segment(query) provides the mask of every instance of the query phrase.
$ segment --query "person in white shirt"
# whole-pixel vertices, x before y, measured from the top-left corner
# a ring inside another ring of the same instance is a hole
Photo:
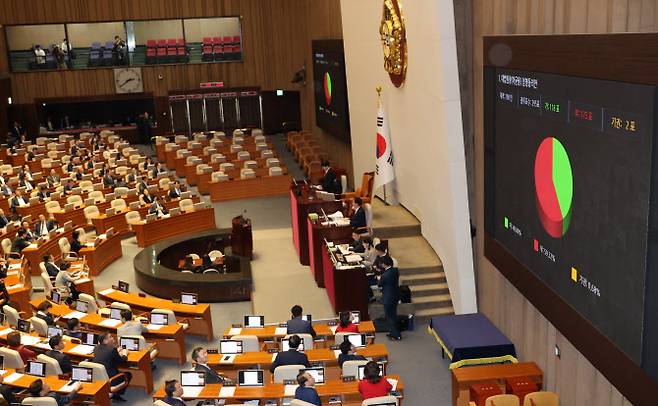
[[[63,52],[68,53],[73,49],[72,45],[70,43],[66,38],[64,38],[62,44],[61,42],[60,48]]]
[[[46,62],[46,57],[45,50],[41,49],[40,45],[36,45],[34,51],[36,63],[38,65],[44,65]]]
[[[119,337],[129,335],[142,335],[148,331],[147,327],[137,320],[133,320],[133,316],[131,310],[121,310],[121,321],[124,324],[117,328],[117,334]]]

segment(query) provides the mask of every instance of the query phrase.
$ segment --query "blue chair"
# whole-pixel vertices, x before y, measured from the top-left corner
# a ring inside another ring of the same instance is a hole
[[[108,49],[112,49],[114,45],[115,44],[111,41],[107,41],[105,44],[105,48]]]
[[[92,49],[95,50],[99,50],[101,47],[101,43],[99,42],[93,42],[91,46]]]
[[[91,50],[90,53],[89,59],[88,66],[100,66],[100,51],[96,50]]]

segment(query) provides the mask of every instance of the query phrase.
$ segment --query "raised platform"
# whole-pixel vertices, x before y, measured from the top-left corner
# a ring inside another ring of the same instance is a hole
[[[164,298],[180,297],[181,292],[197,293],[199,302],[222,302],[247,301],[251,299],[252,283],[251,267],[249,258],[232,255],[230,247],[231,229],[214,229],[201,232],[173,237],[149,246],[136,255],[133,261],[137,286],[144,291],[154,296]],[[178,261],[189,253],[203,254],[200,250],[219,249],[225,253],[226,274],[197,274],[180,272],[177,268]]]

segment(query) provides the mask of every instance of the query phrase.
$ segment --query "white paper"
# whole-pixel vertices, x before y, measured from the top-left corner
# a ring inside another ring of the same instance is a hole
[[[116,327],[121,324],[121,321],[120,320],[112,319],[105,319],[98,324],[105,327],[113,328]]]
[[[398,381],[395,379],[391,378],[387,378],[387,380],[392,386],[392,391],[395,391],[397,387]]]
[[[21,269],[21,263],[16,263],[9,265],[8,269],[11,270]]]
[[[78,388],[78,383],[76,382],[71,382],[71,383],[64,385],[57,391],[69,393],[73,391],[74,389]]]
[[[227,359],[224,358],[228,357],[223,355],[220,360],[220,364],[231,364],[235,361],[236,355],[237,354],[232,354],[234,355],[228,355],[229,358]]]
[[[274,362],[277,356],[277,353],[273,353],[272,356],[272,362]]]
[[[30,244],[25,248],[36,249],[38,247],[37,244],[32,243]]]
[[[81,344],[79,344],[71,349],[70,352],[73,352],[79,354],[85,355],[89,355],[93,353],[95,347],[91,345]]]
[[[22,283],[18,283],[13,285],[8,286],[9,289],[18,289],[23,288],[24,285]]]
[[[0,331],[0,336],[8,335],[10,333],[14,331],[14,329],[12,328],[6,328]]]
[[[98,293],[103,295],[107,295],[113,293],[115,290],[111,288],[107,289],[106,289],[99,292]]]
[[[148,330],[152,330],[155,331],[160,330],[163,326],[164,325],[160,325],[148,324],[147,327]]]
[[[183,386],[184,391],[183,396],[185,398],[196,398],[204,387],[202,386]]]
[[[336,332],[338,326],[331,326],[329,327],[333,334],[334,334],[335,336]]]
[[[228,333],[229,336],[238,335],[240,335],[242,331],[242,328],[231,328]]]
[[[90,278],[86,277],[85,278],[81,278],[76,280],[75,281],[76,284],[80,283],[89,282],[90,280]]]
[[[287,333],[287,327],[277,327],[274,334],[277,335],[281,335],[285,336]]]
[[[86,316],[88,314],[81,312],[77,311],[73,311],[63,316],[62,317],[62,318],[67,319],[76,318],[80,319]]]
[[[47,350],[51,350],[51,348],[48,342],[47,341],[45,342],[41,342],[37,344],[34,345],[34,347],[36,347]]]
[[[3,378],[3,382],[10,383],[14,382],[24,376],[24,374],[15,372]]]
[[[346,255],[350,252],[349,249],[349,245],[347,244],[342,244],[337,246],[341,254]]]
[[[361,261],[362,259],[362,257],[360,255],[356,254],[349,254],[351,255],[346,255],[344,258],[346,262],[351,263],[357,263]]]
[[[89,247],[94,247],[94,243],[92,242],[88,242],[84,244],[86,245],[84,246]]]
[[[9,271],[8,273],[7,271],[7,276],[11,276],[18,275],[19,273],[19,271]]]
[[[339,356],[342,353],[341,350],[334,350],[334,353],[337,360]]]
[[[285,385],[284,392],[284,396],[287,397],[294,397],[295,395],[296,388],[299,387],[296,385]]]
[[[27,346],[31,346],[41,342],[41,338],[39,337],[32,336],[28,335],[21,335],[21,344]]]
[[[232,386],[233,387],[222,387],[220,390],[218,397],[223,398],[230,398],[234,397],[234,395],[236,387]]]

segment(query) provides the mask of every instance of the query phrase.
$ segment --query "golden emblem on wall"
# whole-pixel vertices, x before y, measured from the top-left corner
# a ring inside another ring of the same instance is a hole
[[[399,0],[384,0],[383,7],[383,13],[380,28],[380,35],[383,48],[384,58],[384,68],[387,71],[392,82],[396,87],[400,87],[404,83],[407,67],[407,50],[406,31],[404,18]]]

